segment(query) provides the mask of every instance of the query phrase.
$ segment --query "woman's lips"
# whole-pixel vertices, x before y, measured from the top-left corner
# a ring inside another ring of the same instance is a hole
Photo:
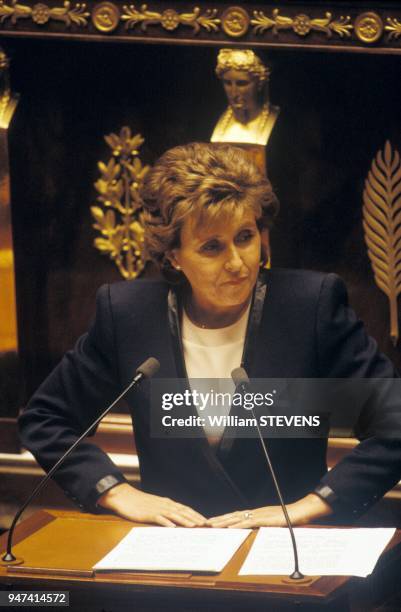
[[[233,279],[222,284],[227,285],[237,285],[241,284],[246,280],[248,279],[248,276],[244,277],[242,277],[237,279]]]

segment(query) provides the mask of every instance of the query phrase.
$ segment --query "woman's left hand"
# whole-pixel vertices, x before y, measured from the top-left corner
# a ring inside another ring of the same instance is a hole
[[[265,526],[278,527],[282,527],[287,525],[281,506],[267,506],[254,509],[237,511],[208,519],[207,525],[216,528],[253,528]],[[332,510],[331,506],[317,495],[312,493],[292,504],[287,504],[287,509],[292,525],[301,525],[309,523],[315,519],[331,514]]]

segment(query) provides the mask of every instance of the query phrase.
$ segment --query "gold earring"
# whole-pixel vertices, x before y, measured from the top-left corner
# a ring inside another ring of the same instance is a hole
[[[268,255],[265,262],[263,266],[265,270],[266,269],[270,269],[271,267],[271,259],[270,255]]]

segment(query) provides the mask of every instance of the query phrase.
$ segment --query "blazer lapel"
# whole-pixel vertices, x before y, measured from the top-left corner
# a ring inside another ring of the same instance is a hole
[[[242,366],[250,377],[254,369],[255,361],[259,352],[260,329],[264,309],[267,290],[266,276],[263,271],[258,279],[254,293],[248,323],[241,362],[241,368]],[[233,448],[235,438],[226,427],[219,445],[217,453],[219,460],[225,462]],[[243,409],[239,406],[232,406],[229,414],[233,416],[244,417]]]

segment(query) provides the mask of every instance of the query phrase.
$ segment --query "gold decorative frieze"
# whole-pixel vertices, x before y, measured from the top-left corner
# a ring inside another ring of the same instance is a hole
[[[277,8],[272,11],[272,16],[268,17],[263,11],[253,11],[254,18],[251,21],[254,34],[262,34],[271,29],[274,35],[278,35],[281,30],[287,30],[292,29],[298,36],[303,37],[307,36],[312,31],[325,33],[329,38],[334,33],[342,37],[349,37],[353,28],[350,16],[342,16],[335,20],[330,12],[326,12],[324,18],[312,18],[305,14],[299,14],[294,17],[285,16],[280,14],[280,9]]]
[[[399,153],[393,149],[389,141],[386,141],[384,151],[379,151],[373,160],[366,180],[363,196],[363,224],[367,248],[377,286],[387,295],[390,303],[390,337],[395,347],[399,338],[398,311],[397,298],[401,292],[401,163]]]
[[[221,18],[221,25],[224,32],[229,36],[234,38],[238,38],[244,36],[247,32],[249,28],[250,22],[250,18],[246,10],[240,7],[229,7],[223,14]]]
[[[114,34],[115,38],[124,37],[129,33],[134,38],[140,39],[145,36],[150,40],[165,40],[164,31],[172,42],[182,42],[181,31],[187,29],[186,38],[196,40],[196,36],[202,31],[202,41],[209,37],[211,42],[223,44],[228,40],[246,38],[246,43],[268,44],[267,36],[273,36],[278,44],[299,46],[302,41],[307,45],[334,46],[342,39],[342,48],[357,46],[359,50],[379,42],[384,49],[396,49],[396,54],[401,52],[398,41],[401,37],[401,7],[389,15],[387,11],[369,10],[369,5],[361,14],[351,2],[342,3],[344,14],[335,16],[332,12],[312,9],[310,4],[304,4],[309,8],[297,11],[293,7],[288,15],[288,6],[267,9],[263,3],[255,3],[252,8],[215,2],[215,7],[195,6],[184,0],[173,8],[169,3],[158,0],[151,4],[121,4],[115,0],[93,0],[75,3],[71,0],[50,0],[46,1],[26,0],[0,0],[0,28],[11,30],[23,20],[32,20],[32,34],[40,28],[44,35],[54,33],[54,22],[62,22],[66,27],[77,26],[81,28],[90,25],[86,35],[88,39],[99,32],[103,34]],[[319,43],[313,34],[324,34]],[[29,36],[31,28],[24,26],[24,33]]]
[[[144,141],[140,134],[132,135],[129,127],[123,127],[118,135],[113,133],[105,137],[106,142],[112,150],[112,156],[106,165],[101,161],[97,164],[102,177],[94,184],[99,195],[96,200],[104,207],[96,206],[91,206],[91,213],[95,220],[93,227],[99,231],[101,236],[96,238],[94,242],[95,247],[101,252],[108,255],[116,265],[123,278],[132,279],[136,277],[143,268],[142,249],[144,232],[142,220],[142,203],[139,193],[144,178],[150,166],[144,166],[139,157],[139,149]]]
[[[161,25],[166,31],[175,31],[180,25],[185,26],[192,27],[194,35],[196,34],[203,28],[209,32],[217,32],[220,26],[221,20],[216,17],[217,13],[217,9],[208,9],[202,12],[199,7],[195,7],[191,13],[178,13],[176,10],[169,8],[161,12],[149,11],[147,5],[143,4],[138,11],[134,5],[124,5],[121,19],[126,22],[125,25],[126,29],[133,29],[139,24],[141,29],[144,33],[149,25]]]
[[[370,44],[378,41],[382,36],[384,27],[383,22],[380,16],[373,12],[366,12],[359,15],[355,21],[354,26],[355,32],[357,36],[362,42]]]
[[[42,3],[37,3],[32,6],[18,4],[17,0],[13,0],[9,3],[3,0],[0,0],[0,23],[4,23],[5,21],[9,20],[11,24],[15,25],[19,19],[23,19],[30,18],[35,23],[39,25],[44,25],[51,20],[61,21],[68,27],[73,24],[77,26],[87,26],[87,18],[91,15],[86,10],[86,4],[77,3],[73,7],[69,0],[65,1],[62,7],[50,7],[46,4]]]
[[[108,33],[114,31],[118,27],[120,20],[120,11],[116,5],[110,2],[106,1],[95,6],[92,12],[91,18],[92,22],[96,29],[101,32]]]

